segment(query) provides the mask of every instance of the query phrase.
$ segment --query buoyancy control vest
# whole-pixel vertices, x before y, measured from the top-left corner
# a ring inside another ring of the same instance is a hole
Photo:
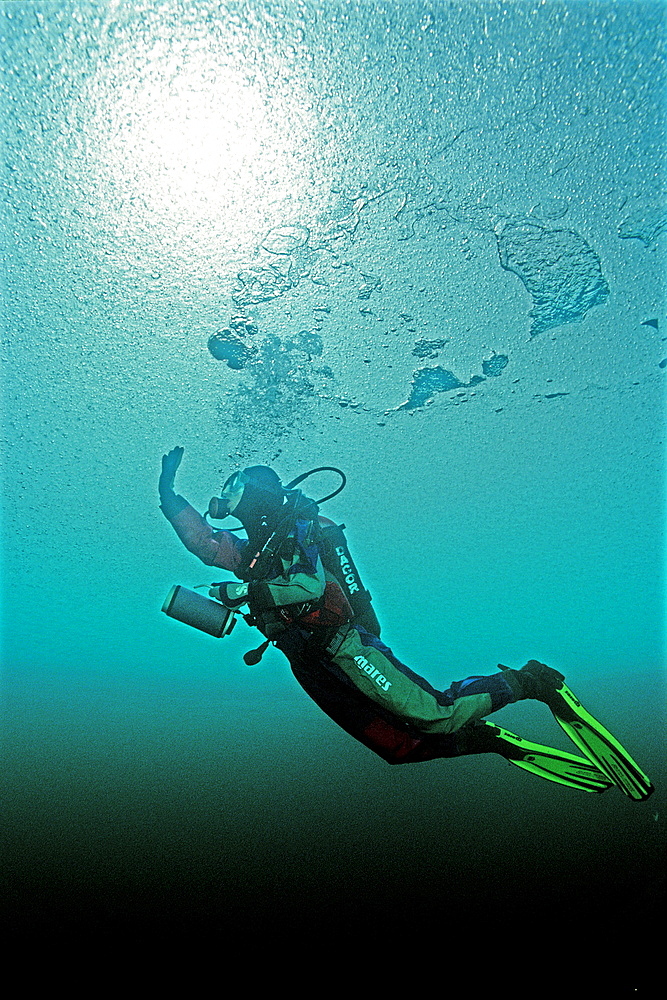
[[[358,570],[350,553],[344,531],[345,525],[336,523],[320,515],[318,503],[305,496],[298,490],[291,490],[286,506],[286,511],[278,525],[261,546],[248,546],[239,575],[246,580],[260,580],[281,572],[280,551],[287,538],[295,529],[297,519],[313,521],[317,527],[316,541],[323,567],[338,583],[352,611],[352,621],[376,636],[380,637],[380,625],[371,603],[372,599],[370,592],[364,587]]]
[[[324,568],[334,576],[340,585],[354,613],[354,622],[360,625],[376,637],[380,637],[380,625],[371,603],[372,599],[370,592],[363,586],[358,570],[351,556],[344,532],[345,524],[338,525],[320,516],[321,533],[320,554]],[[323,525],[322,521],[329,521]]]

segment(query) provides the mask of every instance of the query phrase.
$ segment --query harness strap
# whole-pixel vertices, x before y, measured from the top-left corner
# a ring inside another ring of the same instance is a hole
[[[333,658],[337,653],[352,627],[353,627],[350,623],[346,623],[335,631],[333,635],[329,640],[326,646],[324,646],[324,652],[329,656]]]
[[[294,491],[293,495],[288,500],[286,513],[275,529],[269,536],[258,551],[246,558],[246,564],[242,571],[242,578],[246,578],[251,581],[265,578],[281,546],[294,528],[297,520],[300,516],[317,523],[318,508],[313,502],[303,496],[300,491]],[[251,545],[249,552],[255,547]]]

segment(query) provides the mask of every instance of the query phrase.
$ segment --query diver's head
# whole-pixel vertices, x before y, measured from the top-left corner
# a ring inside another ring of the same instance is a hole
[[[272,528],[284,503],[285,492],[280,479],[273,469],[265,466],[254,466],[232,474],[224,484],[220,497],[213,497],[209,504],[208,513],[211,518],[220,520],[231,514],[240,521],[246,529],[258,527],[263,523]]]

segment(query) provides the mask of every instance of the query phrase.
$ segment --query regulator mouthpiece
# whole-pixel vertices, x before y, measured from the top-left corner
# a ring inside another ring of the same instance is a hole
[[[223,519],[233,512],[242,499],[245,488],[249,481],[248,477],[242,472],[237,471],[228,478],[222,489],[220,497],[211,498],[208,509],[208,516],[214,519]]]
[[[230,513],[228,500],[218,497],[212,497],[209,503],[208,510],[208,516],[213,519],[220,520],[226,518]]]

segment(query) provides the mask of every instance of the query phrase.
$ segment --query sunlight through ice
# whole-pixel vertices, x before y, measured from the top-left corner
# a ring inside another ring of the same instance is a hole
[[[88,129],[92,142],[91,200],[103,199],[118,231],[180,257],[196,246],[198,255],[217,252],[222,242],[232,251],[256,244],[264,231],[281,222],[297,222],[304,200],[312,207],[317,171],[317,123],[313,99],[302,79],[279,62],[283,57],[250,51],[247,37],[241,46],[231,37],[225,50],[205,37],[193,39],[129,39],[90,81],[88,96],[94,112]]]

